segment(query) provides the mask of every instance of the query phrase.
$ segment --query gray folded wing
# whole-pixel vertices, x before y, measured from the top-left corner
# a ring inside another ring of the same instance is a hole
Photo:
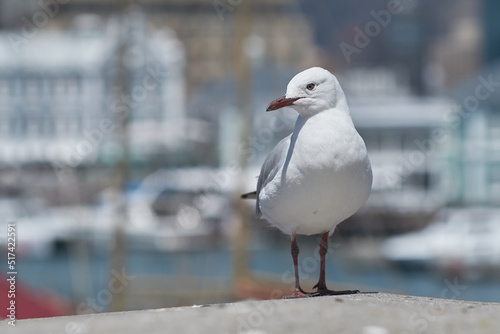
[[[288,149],[290,145],[291,134],[281,140],[273,149],[268,155],[265,160],[263,164],[258,178],[256,194],[257,196],[256,211],[258,218],[262,214],[260,210],[259,199],[261,189],[265,187],[276,175],[285,161]]]

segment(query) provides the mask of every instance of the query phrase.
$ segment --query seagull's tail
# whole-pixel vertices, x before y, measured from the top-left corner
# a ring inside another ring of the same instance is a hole
[[[257,194],[255,190],[254,192],[246,193],[247,194],[242,194],[241,197],[243,199],[257,199]]]

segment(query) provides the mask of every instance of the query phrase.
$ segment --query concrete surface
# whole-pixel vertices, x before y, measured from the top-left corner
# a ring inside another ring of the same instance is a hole
[[[115,333],[126,334],[153,333],[204,334],[215,333],[219,334],[232,333],[268,334],[293,333],[357,333],[362,334],[451,333],[455,334],[500,333],[500,304],[471,302],[387,294],[374,293],[343,296],[332,296],[290,300],[246,301],[228,304],[221,304],[101,314],[39,319],[18,320],[15,327],[10,326],[4,321],[0,323],[0,333],[72,334],[97,333]]]

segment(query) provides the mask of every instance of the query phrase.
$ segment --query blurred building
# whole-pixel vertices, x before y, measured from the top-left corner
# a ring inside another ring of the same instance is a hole
[[[110,69],[111,58],[117,47],[118,39],[109,32],[102,35],[87,35],[75,33],[47,32],[40,32],[37,37],[25,43],[15,44],[16,39],[24,41],[24,37],[16,32],[3,32],[0,41],[2,43],[0,57],[0,84],[2,129],[1,133],[3,145],[0,149],[0,158],[3,163],[20,164],[36,162],[49,162],[55,160],[64,161],[68,154],[67,149],[76,148],[78,141],[83,139],[82,131],[98,128],[99,120],[105,115],[114,85]],[[91,156],[98,154],[96,149]]]
[[[149,12],[151,21],[158,26],[166,23],[176,32],[186,48],[186,58],[189,65],[186,69],[186,75],[190,93],[204,84],[210,84],[231,75],[234,70],[234,61],[238,55],[236,35],[238,27],[236,26],[235,17],[238,10],[238,1],[231,2],[225,1],[217,2],[210,0],[200,0],[176,1],[166,4],[162,1],[149,0],[143,2],[146,9],[151,8]],[[252,27],[253,35],[263,42],[246,45],[255,53],[260,53],[262,57],[261,61],[278,66],[293,66],[300,69],[315,65],[317,58],[317,49],[313,42],[311,26],[294,1],[280,0],[264,1],[266,0],[252,1]],[[226,5],[219,8],[217,3]]]
[[[453,136],[447,150],[447,158],[449,174],[449,197],[451,203],[463,205],[498,205],[500,201],[500,69],[500,63],[497,61],[455,89],[453,95],[457,104],[456,110],[452,116],[448,118],[448,126],[453,132]]]
[[[411,92],[417,95],[438,95],[469,77],[480,68],[484,56],[483,25],[485,23],[493,28],[498,27],[496,16],[497,1],[493,0],[474,1],[464,0],[445,0],[437,2],[432,0],[409,1],[365,0],[346,2],[314,0],[300,1],[302,9],[313,25],[315,42],[323,50],[323,60],[328,66],[341,70],[359,67],[383,67],[409,79]],[[498,28],[491,29],[486,38],[498,41]],[[487,53],[498,52],[498,42],[495,47],[488,49]],[[346,52],[346,44],[351,47],[350,52]],[[483,20],[484,15],[491,20]]]
[[[185,80],[183,70],[185,61],[183,47],[171,32],[151,30],[140,12],[131,12],[119,22],[117,18],[103,21],[97,16],[89,14],[77,16],[73,20],[72,29],[64,31],[58,30],[38,31],[36,37],[30,38],[21,30],[4,31],[0,37],[0,109],[2,145],[0,149],[0,161],[5,164],[20,165],[34,163],[50,163],[71,168],[97,163],[109,163],[119,153],[116,130],[124,118],[129,118],[128,131],[133,159],[140,160],[162,151],[178,149],[186,137],[183,128],[185,124]]]
[[[57,12],[43,28],[63,29],[69,26],[75,16],[84,13],[96,14],[104,18],[114,15],[130,5],[137,4],[146,13],[148,22],[159,28],[168,27],[175,32],[180,41],[184,45],[187,64],[185,70],[188,95],[197,90],[200,86],[223,78],[230,75],[234,68],[234,62],[240,50],[236,49],[237,41],[236,37],[237,29],[235,18],[240,2],[236,1],[184,0],[165,1],[161,0],[140,0],[134,1],[112,0],[72,0],[58,6]],[[254,35],[262,38],[263,44],[255,46],[264,51],[263,60],[279,66],[285,64],[303,68],[311,66],[316,63],[318,50],[314,44],[312,27],[300,10],[296,1],[280,0],[258,0],[252,1],[253,17],[252,31]],[[21,28],[24,22],[18,18],[23,16],[29,19],[43,9],[37,0],[28,0],[21,2],[14,0],[5,0],[1,4],[0,24],[5,28]]]
[[[461,29],[461,36],[481,33],[479,51],[473,50],[481,55],[480,67],[474,71],[455,85],[451,92],[457,106],[453,114],[447,118],[447,125],[451,131],[451,139],[445,150],[449,178],[447,179],[449,203],[456,205],[476,205],[497,206],[500,201],[500,138],[500,63],[499,22],[496,15],[498,11],[500,2],[492,0],[484,0],[478,3],[474,2],[469,3],[474,9],[470,13],[463,22],[474,25],[468,29]],[[478,46],[470,38],[461,42],[462,48]],[[463,61],[457,57],[457,67],[463,66]]]
[[[446,202],[443,196],[442,182],[443,176],[442,162],[438,156],[443,150],[441,141],[433,139],[434,131],[448,131],[442,127],[444,115],[451,110],[451,101],[441,98],[429,98],[421,99],[413,97],[401,97],[374,102],[368,99],[354,100],[351,104],[353,119],[360,133],[366,142],[373,168],[374,176],[372,204],[380,208],[411,212],[430,211],[437,209]]]
[[[485,59],[487,63],[494,62],[500,58],[500,22],[498,19],[497,13],[500,11],[500,2],[493,0],[483,0],[481,10],[481,21],[483,25],[484,35],[484,47]]]
[[[428,84],[428,93],[433,94],[446,93],[447,91],[478,72],[482,65],[484,57],[484,30],[482,20],[482,5],[481,1],[472,1],[462,0],[454,3],[448,7],[449,13],[445,16],[447,24],[446,29],[443,29],[442,33],[436,36],[429,45],[427,70],[424,74]]]

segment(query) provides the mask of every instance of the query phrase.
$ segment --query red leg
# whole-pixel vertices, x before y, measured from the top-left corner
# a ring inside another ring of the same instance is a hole
[[[329,232],[325,232],[322,237],[320,244],[320,248],[319,252],[320,256],[320,274],[318,283],[312,288],[317,288],[317,292],[313,295],[335,295],[352,294],[359,293],[359,290],[347,290],[339,291],[329,290],[326,285],[325,272],[325,258],[328,248],[328,242]]]
[[[295,232],[292,236],[291,249],[291,254],[293,259],[295,276],[295,287],[294,292],[292,295],[283,297],[286,299],[293,298],[299,298],[308,297],[309,295],[301,289],[300,284],[299,278],[298,263],[299,248],[296,239],[296,237]]]

